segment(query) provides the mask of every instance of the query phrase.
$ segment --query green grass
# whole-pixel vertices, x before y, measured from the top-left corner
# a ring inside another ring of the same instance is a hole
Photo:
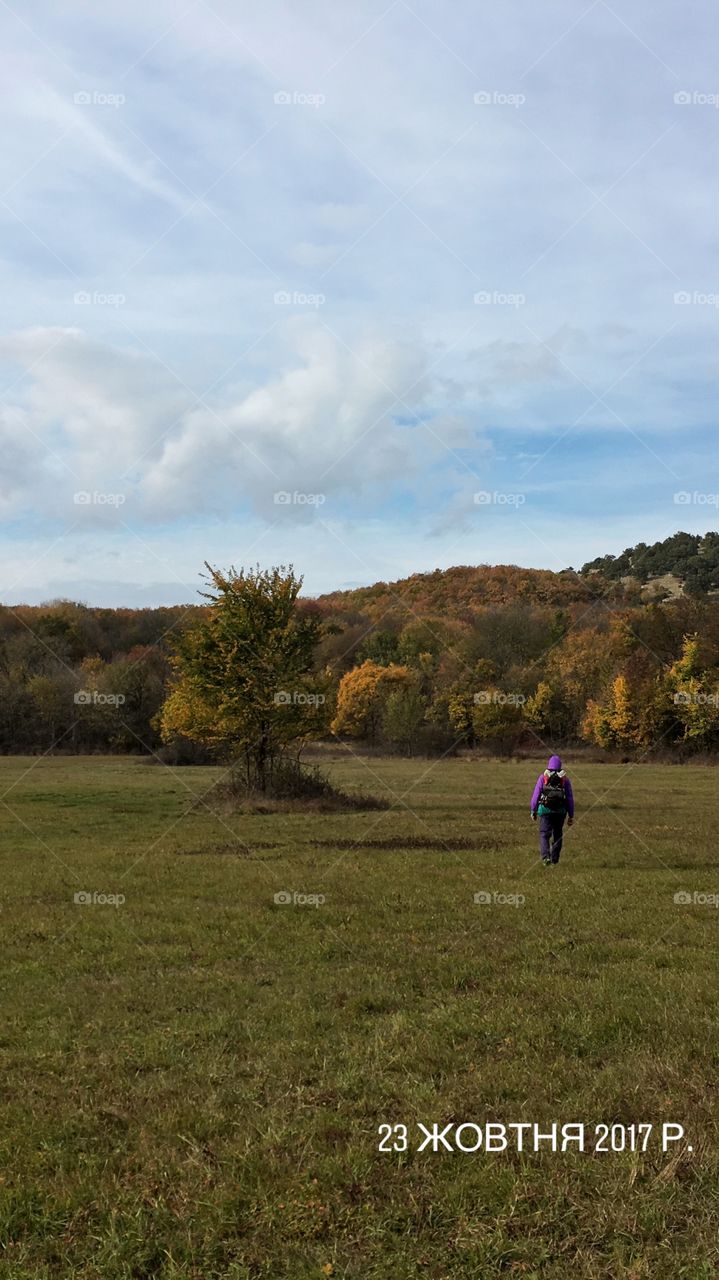
[[[332,766],[333,778],[346,788],[392,792],[393,808],[375,813],[215,816],[193,802],[220,776],[217,769],[150,767],[137,759],[0,759],[3,961],[0,1277],[89,1280],[310,1280],[328,1274],[346,1280],[511,1276],[706,1280],[719,1274],[717,1235],[717,908],[673,903],[677,890],[718,893],[716,771],[700,768],[579,765],[572,770],[579,814],[558,869],[541,868],[527,804],[539,763],[346,760]],[[669,1152],[624,1153],[382,1154],[377,1150],[381,1122],[417,1124],[490,1121],[681,1122],[688,1137]],[[477,891],[524,894],[522,907],[474,904]],[[76,891],[125,894],[122,906],[74,904]],[[326,896],[319,907],[274,904],[280,890]]]

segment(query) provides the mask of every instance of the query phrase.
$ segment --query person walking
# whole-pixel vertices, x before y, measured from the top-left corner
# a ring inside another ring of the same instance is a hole
[[[564,770],[560,756],[554,755],[548,759],[547,768],[539,775],[533,791],[530,808],[532,821],[539,819],[539,843],[541,859],[545,866],[558,864],[561,853],[565,818],[568,826],[572,826],[574,815],[574,798],[571,782]]]

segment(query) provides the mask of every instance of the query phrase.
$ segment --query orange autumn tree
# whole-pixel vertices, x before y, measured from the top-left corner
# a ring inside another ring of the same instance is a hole
[[[372,742],[376,741],[382,725],[387,699],[392,690],[409,684],[413,676],[407,667],[396,664],[381,666],[370,660],[344,674],[338,689],[336,712],[331,728],[333,733],[363,739]]]

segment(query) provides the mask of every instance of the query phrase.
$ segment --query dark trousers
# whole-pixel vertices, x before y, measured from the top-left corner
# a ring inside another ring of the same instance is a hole
[[[562,847],[563,834],[563,827],[566,814],[556,815],[539,815],[539,835],[540,853],[543,860],[548,860],[554,863],[558,863]]]

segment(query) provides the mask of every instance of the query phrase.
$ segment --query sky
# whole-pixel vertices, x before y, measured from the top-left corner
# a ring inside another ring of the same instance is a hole
[[[39,603],[59,596],[112,607],[196,601],[206,560],[219,567],[293,564],[310,595],[458,564],[510,563],[558,570],[643,541],[717,528],[716,405],[719,308],[717,15],[709,0],[680,9],[666,0],[549,0],[480,5],[463,0],[356,0],[352,3],[206,0],[1,2],[0,23],[6,122],[0,166],[0,456],[0,602]]]

